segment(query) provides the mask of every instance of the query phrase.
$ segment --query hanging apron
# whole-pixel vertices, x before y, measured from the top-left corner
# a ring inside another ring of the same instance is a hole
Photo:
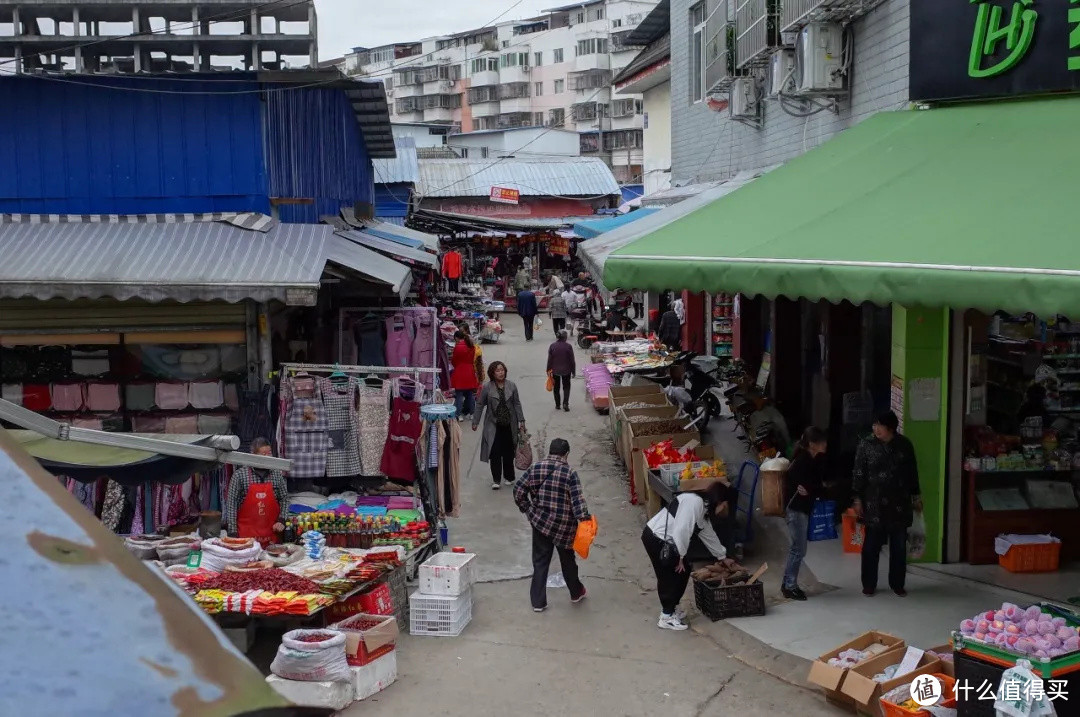
[[[280,512],[280,506],[275,496],[273,484],[269,482],[251,484],[237,512],[237,536],[243,538],[256,538],[264,548],[269,544],[277,540],[272,526],[277,522]]]
[[[420,404],[400,398],[393,398],[387,441],[383,451],[380,467],[380,471],[389,478],[412,483],[415,479],[417,467],[416,444],[422,432],[422,420],[420,412]]]

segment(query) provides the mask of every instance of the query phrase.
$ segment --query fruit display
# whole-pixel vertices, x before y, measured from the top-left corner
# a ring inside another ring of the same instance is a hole
[[[1080,650],[1080,631],[1075,627],[1067,624],[1066,619],[1042,612],[1038,606],[1023,608],[1011,603],[1004,603],[1000,609],[986,611],[960,623],[960,633],[966,637],[1021,655],[1044,659],[1051,659]]]
[[[717,459],[703,466],[693,469],[692,464],[688,463],[686,467],[679,476],[680,480],[691,480],[717,478],[726,478],[726,466],[722,460]]]

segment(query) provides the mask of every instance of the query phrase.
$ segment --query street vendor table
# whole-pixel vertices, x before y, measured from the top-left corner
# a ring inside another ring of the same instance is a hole
[[[641,331],[631,330],[626,330],[626,331],[615,329],[607,331],[607,337],[613,341],[624,341],[634,339],[643,338],[644,336]]]

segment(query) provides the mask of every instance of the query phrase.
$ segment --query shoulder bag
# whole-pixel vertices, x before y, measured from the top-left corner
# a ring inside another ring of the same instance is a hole
[[[678,506],[678,501],[677,496],[673,496],[666,509],[665,528],[665,539],[659,555],[659,561],[662,566],[674,570],[682,559],[675,544],[668,533],[668,528],[671,516],[676,513]]]

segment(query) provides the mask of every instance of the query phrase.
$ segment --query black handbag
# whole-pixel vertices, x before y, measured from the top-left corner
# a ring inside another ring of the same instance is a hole
[[[665,537],[659,556],[659,561],[662,567],[673,570],[677,567],[681,560],[678,550],[673,540],[669,537]],[[668,535],[668,528],[670,517],[674,514],[677,509],[678,505],[677,497],[673,497],[666,509],[665,528],[665,535]]]

